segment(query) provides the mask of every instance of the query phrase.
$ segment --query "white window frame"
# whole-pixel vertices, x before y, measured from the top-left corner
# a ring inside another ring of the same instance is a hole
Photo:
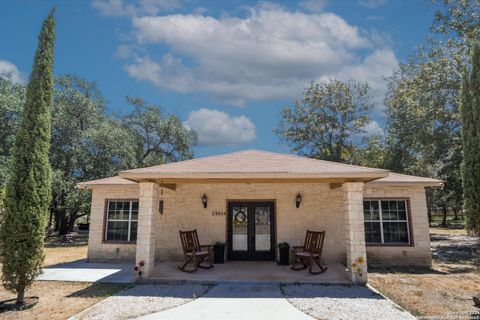
[[[130,240],[131,234],[131,223],[133,222],[137,222],[137,229],[138,227],[138,212],[137,215],[137,220],[132,220],[132,214],[133,202],[138,202],[140,201],[126,200],[117,199],[115,200],[108,200],[107,203],[106,217],[105,230],[105,241],[110,242],[133,242]],[[128,222],[128,229],[127,240],[109,240],[108,237],[108,225],[109,221],[122,222]],[[124,219],[118,220],[110,220],[109,217],[109,211],[110,203],[114,203],[115,202],[129,202],[129,209],[128,220]]]
[[[377,201],[379,208],[379,220],[364,220],[364,222],[376,223],[380,223],[381,242],[365,242],[368,244],[379,245],[377,244],[386,245],[411,245],[410,230],[409,216],[410,212],[409,213],[408,199],[390,199],[386,198],[384,199],[364,199],[364,201],[373,202]],[[403,201],[405,205],[406,215],[406,220],[386,220],[386,222],[399,222],[406,223],[407,227],[407,233],[408,241],[407,243],[399,242],[393,242],[385,243],[384,239],[383,222],[383,215],[381,203],[383,201]]]

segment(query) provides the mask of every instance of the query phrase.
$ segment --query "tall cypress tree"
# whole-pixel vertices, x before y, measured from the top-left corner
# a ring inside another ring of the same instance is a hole
[[[462,129],[463,155],[462,173],[463,187],[464,209],[467,215],[467,228],[480,236],[480,43],[474,43],[472,54],[472,66],[470,72],[465,71],[462,88],[461,114],[463,125]]]
[[[9,178],[6,186],[5,211],[3,222],[0,229],[1,254],[0,259],[2,266],[2,280],[5,288],[17,294],[17,305],[23,305],[25,290],[39,273],[43,259],[44,236],[47,215],[51,199],[51,170],[48,157],[51,137],[51,123],[49,109],[52,101],[53,89],[53,57],[55,35],[53,9],[49,16],[44,20],[41,32],[38,39],[38,46],[35,54],[33,66],[26,92],[26,99],[22,114],[21,122],[16,136],[12,154],[12,160]]]

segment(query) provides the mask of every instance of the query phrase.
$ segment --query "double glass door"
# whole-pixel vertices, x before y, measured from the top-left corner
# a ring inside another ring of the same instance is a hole
[[[271,201],[246,201],[244,202],[238,201],[229,202],[228,219],[229,223],[228,228],[229,239],[228,243],[229,257],[232,260],[274,260],[275,254],[274,223],[274,203]]]

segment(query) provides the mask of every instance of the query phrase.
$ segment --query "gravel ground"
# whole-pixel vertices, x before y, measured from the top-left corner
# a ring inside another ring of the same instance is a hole
[[[323,285],[287,285],[282,287],[282,292],[290,303],[297,308],[302,311],[317,319],[329,319],[333,320],[348,319],[362,320],[381,319],[396,320],[415,319],[413,316],[397,307],[390,301],[377,294],[366,287],[354,286]]]
[[[84,311],[71,318],[73,320],[84,320],[88,319],[103,320],[112,320],[129,319],[156,312],[168,309],[187,303],[204,294],[208,291],[208,286],[202,285],[137,285],[134,287],[126,289],[102,301],[91,308]]]

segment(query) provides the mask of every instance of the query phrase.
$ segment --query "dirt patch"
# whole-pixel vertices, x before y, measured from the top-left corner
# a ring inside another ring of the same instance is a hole
[[[369,283],[378,290],[415,315],[434,316],[446,316],[454,313],[465,312],[472,314],[480,310],[473,305],[472,299],[473,295],[480,292],[480,275],[472,273],[460,274],[424,274],[420,275],[402,274],[383,274],[369,273]],[[459,319],[470,319],[467,316]]]
[[[480,274],[476,265],[476,255],[475,250],[477,242],[475,237],[467,236],[466,230],[431,228],[431,243],[433,262],[432,268],[398,268],[378,269],[372,268],[369,274],[369,283],[397,303],[417,316],[438,316],[462,319],[480,319],[479,309],[473,305],[472,297],[480,292]]]
[[[95,284],[89,283],[46,281],[36,281],[27,292],[27,296],[37,296],[40,298],[38,304],[31,309],[20,311],[11,311],[0,314],[0,318],[10,320],[23,319],[46,320],[64,320],[74,315],[113,294],[125,288],[128,285],[122,284]],[[7,291],[2,287],[0,287],[0,300],[5,300],[15,298],[15,295]]]
[[[45,258],[43,263],[43,267],[51,267],[58,264],[71,262],[85,259],[87,258],[88,242],[88,233],[84,232],[73,232],[66,235],[51,235],[45,238]]]
[[[82,260],[87,258],[87,245],[80,245],[82,246],[60,247],[49,247],[45,248],[45,259],[42,267],[49,267],[54,266],[58,264],[76,261],[78,260]]]

